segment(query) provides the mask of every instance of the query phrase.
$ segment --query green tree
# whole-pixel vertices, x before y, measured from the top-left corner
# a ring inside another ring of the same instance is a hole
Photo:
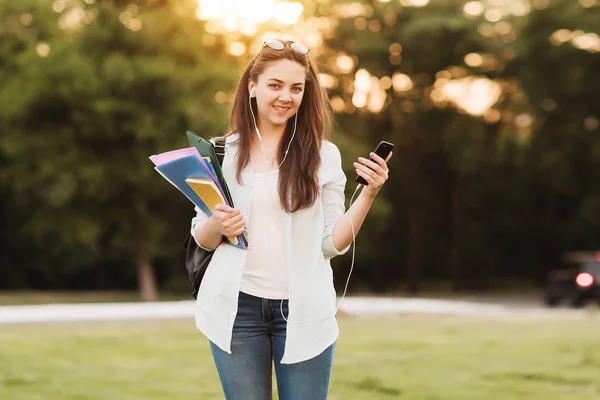
[[[435,2],[424,8],[404,7],[395,2],[377,3],[366,2],[362,13],[339,19],[334,35],[326,42],[335,54],[341,52],[356,57],[355,69],[344,77],[335,93],[344,99],[350,114],[340,116],[340,123],[350,136],[359,137],[364,131],[370,143],[385,139],[395,143],[388,193],[390,202],[394,205],[394,212],[385,234],[390,245],[371,254],[380,262],[370,264],[367,272],[375,289],[389,288],[397,284],[401,276],[398,265],[405,265],[409,292],[419,292],[423,264],[438,265],[434,270],[424,271],[429,276],[444,275],[439,266],[449,264],[453,217],[448,203],[452,200],[453,181],[457,181],[458,165],[451,165],[446,153],[452,141],[462,149],[477,144],[477,136],[486,130],[485,125],[450,108],[442,108],[434,103],[430,95],[438,73],[454,66],[461,66],[465,55],[485,48],[482,38],[477,32],[477,22],[465,18],[455,2]],[[347,90],[355,79],[354,72],[363,68],[378,79],[390,79],[398,72],[411,79],[405,88],[389,85],[386,92],[386,100],[382,111],[355,110],[351,104],[354,90]],[[466,126],[467,121],[471,125],[466,132],[456,128]],[[458,251],[452,256],[458,264]],[[338,2],[339,10],[343,10],[343,2]]]
[[[152,265],[154,257],[174,248],[173,243],[180,244],[186,232],[172,229],[188,228],[181,223],[181,207],[193,208],[154,171],[148,157],[153,154],[186,146],[185,129],[192,129],[210,138],[223,130],[226,109],[215,101],[215,92],[232,86],[236,74],[235,63],[214,46],[212,51],[203,45],[203,24],[195,18],[195,5],[185,1],[104,2],[90,5],[83,2],[70,2],[53,10],[48,2],[31,0],[17,3],[2,4],[0,15],[2,21],[0,61],[3,66],[0,97],[0,115],[3,131],[0,148],[7,162],[2,167],[3,180],[13,193],[20,207],[27,210],[29,218],[21,226],[36,239],[41,249],[65,246],[72,251],[81,246],[95,254],[97,261],[114,259],[107,251],[126,256],[137,264],[138,285],[142,300],[157,299],[156,283]]]
[[[600,83],[597,72],[600,67],[600,38],[600,6],[583,7],[584,2],[552,0],[548,7],[528,15],[521,23],[519,38],[514,47],[518,56],[506,66],[505,75],[515,79],[523,89],[535,120],[532,134],[527,143],[525,170],[530,193],[530,223],[537,228],[531,230],[525,243],[534,250],[531,257],[537,267],[530,274],[540,281],[562,252],[575,249],[596,250],[600,242],[600,192],[597,183],[600,179],[600,140],[599,136],[600,105],[596,100],[600,94]]]
[[[334,93],[343,99],[344,109],[339,116],[340,126],[352,138],[373,141],[384,139],[397,143],[387,193],[393,207],[386,239],[393,244],[385,247],[370,246],[369,265],[362,276],[375,289],[394,288],[402,276],[398,264],[405,266],[409,292],[419,291],[421,276],[452,279],[454,289],[485,288],[496,283],[498,278],[540,282],[548,268],[553,266],[563,251],[573,248],[590,248],[597,239],[598,196],[596,187],[598,166],[598,140],[593,132],[598,129],[598,105],[594,100],[600,92],[594,73],[598,66],[598,7],[583,8],[582,2],[556,0],[548,2],[534,2],[530,12],[520,17],[509,17],[506,12],[500,21],[490,23],[485,13],[468,17],[462,7],[468,2],[436,1],[422,8],[406,7],[395,2],[361,2],[363,8],[341,2],[326,6],[322,12],[340,12],[334,34],[328,35],[329,57],[335,59],[341,52],[354,57],[354,68],[342,77]],[[492,113],[486,114],[485,119],[473,117],[446,101],[432,101],[436,80],[474,76],[485,76],[502,84],[502,94]],[[402,73],[412,81],[401,90],[388,89],[382,111],[353,107],[355,72],[362,68],[378,79]],[[328,62],[329,72],[340,73],[335,63]],[[556,43],[566,32],[556,33],[567,28],[565,44]],[[467,56],[481,59],[467,64]]]

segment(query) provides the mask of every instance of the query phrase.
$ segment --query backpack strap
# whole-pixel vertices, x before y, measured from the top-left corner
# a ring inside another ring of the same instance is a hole
[[[215,137],[215,141],[214,145],[219,165],[222,165],[226,149],[225,145],[226,141],[225,136]]]

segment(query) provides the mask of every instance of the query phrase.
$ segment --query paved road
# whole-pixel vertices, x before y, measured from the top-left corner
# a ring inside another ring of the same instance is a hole
[[[365,317],[408,314],[467,315],[475,316],[545,318],[600,318],[599,313],[590,310],[556,309],[548,309],[535,302],[513,301],[493,301],[489,298],[449,299],[372,297],[346,297],[338,307],[342,314]],[[56,304],[0,307],[0,324],[39,323],[94,321],[141,320],[148,319],[182,319],[193,318],[194,308],[194,301],[178,301],[172,302],[140,303]]]

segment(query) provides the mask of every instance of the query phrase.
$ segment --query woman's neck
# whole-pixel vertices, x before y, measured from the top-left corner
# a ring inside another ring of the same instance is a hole
[[[258,136],[255,136],[252,141],[251,154],[255,164],[255,171],[263,172],[271,170],[276,164],[279,145],[284,135],[286,125],[274,125],[266,123],[261,124],[259,120],[258,127],[262,140],[262,144]],[[264,162],[265,166],[261,166]]]

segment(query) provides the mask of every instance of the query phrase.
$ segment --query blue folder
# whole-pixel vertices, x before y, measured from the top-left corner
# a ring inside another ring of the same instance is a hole
[[[196,156],[186,156],[155,167],[158,172],[181,191],[182,191],[184,195],[204,212],[208,215],[212,215],[212,212],[201,199],[185,181],[185,179],[192,177],[206,178],[211,179],[210,175],[202,165]]]
[[[190,155],[166,163],[155,167],[155,168],[163,177],[180,190],[183,194],[206,214],[211,216],[212,212],[201,199],[187,183],[185,179],[193,177],[198,178],[202,178],[213,179],[203,166],[198,157],[194,155]],[[238,236],[238,244],[236,245],[227,240],[227,242],[239,248],[245,248],[242,240]]]

